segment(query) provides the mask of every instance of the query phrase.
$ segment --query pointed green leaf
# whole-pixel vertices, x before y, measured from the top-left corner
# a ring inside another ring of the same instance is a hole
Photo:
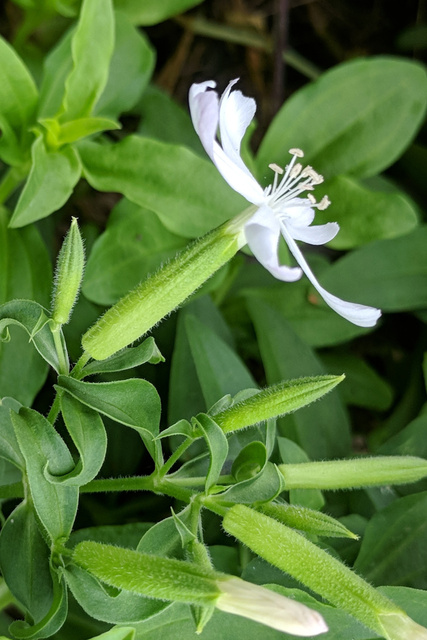
[[[199,414],[196,418],[196,423],[200,430],[208,446],[210,457],[209,469],[206,477],[205,488],[207,494],[211,488],[217,481],[220,475],[223,466],[227,458],[228,452],[228,444],[227,439],[222,430],[207,414]]]
[[[357,539],[358,537],[336,519],[321,512],[300,505],[296,506],[282,502],[280,503],[266,503],[260,506],[259,510],[269,516],[288,526],[310,534],[325,537],[341,537]]]
[[[82,374],[83,377],[100,373],[108,373],[127,370],[141,365],[145,363],[155,364],[165,361],[156,344],[153,337],[149,337],[136,347],[128,347],[107,359],[102,361],[92,361],[85,365]]]
[[[53,474],[47,470],[46,477],[51,482],[71,486],[81,486],[91,481],[98,473],[104,461],[107,448],[107,437],[102,420],[98,413],[89,407],[84,405],[69,394],[63,394],[60,399],[61,409],[65,424],[80,456],[79,460],[72,470],[65,474]]]
[[[32,136],[29,132],[29,128],[34,119],[38,96],[37,90],[34,81],[26,67],[13,48],[4,39],[0,37],[0,127],[1,131],[0,146],[0,157],[7,163],[13,165],[19,164],[27,159]]]
[[[45,217],[62,207],[68,199],[81,175],[81,166],[79,158],[73,147],[65,147],[57,151],[51,151],[46,148],[43,138],[39,136],[32,145],[32,167],[27,181],[18,201],[11,220],[10,227],[20,227]]]
[[[66,376],[59,376],[58,381],[59,388],[65,390],[80,402],[120,423],[130,427],[138,431],[152,457],[157,461],[158,449],[157,441],[153,440],[159,434],[160,410],[160,399],[153,385],[143,379],[133,379],[102,383],[82,382]]]
[[[146,0],[142,3],[138,0],[115,0],[115,5],[117,9],[125,13],[131,21],[135,24],[147,26],[159,23],[174,15],[181,13],[200,3],[203,0],[164,0],[160,3],[155,0]]]
[[[33,410],[22,407],[17,415],[11,411],[11,417],[19,445],[25,461],[29,487],[36,512],[46,532],[53,543],[66,540],[70,535],[77,509],[78,501],[78,488],[51,484],[44,476],[45,470],[55,475],[62,475],[68,473],[73,467],[73,461],[68,449],[62,439],[49,422],[40,414]]]
[[[82,7],[78,24],[71,43],[73,60],[73,68],[66,81],[61,116],[62,122],[83,118],[90,116],[107,83],[110,62],[114,47],[114,14],[111,0],[84,0]]]

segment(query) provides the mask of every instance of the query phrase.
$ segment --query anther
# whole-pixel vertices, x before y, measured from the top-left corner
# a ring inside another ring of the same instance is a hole
[[[280,174],[281,176],[284,172],[284,170],[278,165],[274,163],[272,163],[268,165],[270,169],[271,169],[276,173]]]
[[[307,197],[311,204],[315,205],[316,204],[316,200],[314,196],[310,193],[309,194],[308,192]]]
[[[318,209],[321,210],[325,210],[331,203],[328,197],[328,196],[325,195],[321,200],[317,206]]]
[[[289,152],[290,154],[301,158],[304,157],[304,153],[301,149],[295,148],[293,148],[289,150]]]
[[[298,177],[301,172],[303,168],[301,163],[296,163],[292,169],[290,175],[290,176],[292,179]]]

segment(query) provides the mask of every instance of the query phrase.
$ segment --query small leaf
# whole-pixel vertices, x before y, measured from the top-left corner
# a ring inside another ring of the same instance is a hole
[[[239,453],[232,465],[231,473],[238,482],[251,478],[258,474],[265,466],[268,460],[266,447],[262,442],[254,441],[245,446]]]
[[[20,227],[45,217],[62,207],[68,199],[81,175],[81,166],[79,158],[74,148],[68,146],[56,151],[49,151],[46,147],[43,139],[40,135],[32,145],[32,167],[26,183],[16,206],[10,223],[10,227]]]
[[[286,525],[294,528],[314,535],[326,537],[343,537],[347,538],[358,539],[357,535],[353,533],[336,519],[318,511],[300,505],[296,506],[282,502],[280,503],[266,503],[259,507],[262,512],[271,517]]]
[[[210,459],[209,469],[206,477],[205,488],[206,494],[217,481],[220,475],[223,466],[227,458],[228,452],[228,443],[226,437],[221,429],[212,418],[205,414],[198,414],[196,418],[196,423],[201,431],[209,449]]]
[[[46,470],[46,478],[53,484],[57,483],[70,486],[81,486],[91,481],[98,473],[104,461],[107,448],[107,437],[102,420],[97,412],[82,404],[72,396],[68,394],[62,394],[60,400],[62,413],[66,427],[80,455],[80,459],[72,470],[63,475],[53,474]]]
[[[252,477],[241,481],[210,498],[210,500],[222,503],[243,503],[252,504],[255,502],[269,502],[278,496],[284,490],[283,479],[275,464],[266,461],[262,469]]]
[[[83,377],[101,373],[108,373],[127,370],[141,365],[146,363],[155,364],[165,361],[156,344],[153,337],[149,337],[136,347],[128,347],[107,359],[102,361],[92,361],[85,365],[82,374]]]
[[[135,429],[140,435],[151,456],[157,461],[159,453],[157,441],[155,439],[159,432],[160,410],[160,399],[153,385],[143,379],[133,379],[102,383],[82,382],[66,376],[59,376],[58,381],[59,388],[65,390],[80,402],[120,423]]]

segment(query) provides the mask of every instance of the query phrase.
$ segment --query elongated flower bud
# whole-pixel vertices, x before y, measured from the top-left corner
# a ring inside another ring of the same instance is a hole
[[[319,634],[328,630],[325,622],[320,614],[304,605],[260,586],[252,584],[238,578],[217,572],[207,567],[179,560],[142,553],[132,550],[88,541],[76,545],[72,559],[80,566],[92,573],[101,580],[112,586],[146,596],[189,603],[206,607],[215,606],[223,611],[246,617],[282,631],[302,636],[310,636]]]
[[[231,259],[245,243],[241,230],[242,226],[233,221],[223,225],[192,243],[172,260],[111,307],[84,335],[82,339],[83,348],[96,360],[103,360],[139,338],[182,303],[222,266]]]
[[[52,308],[52,317],[55,323],[59,325],[65,324],[69,321],[72,309],[77,299],[83,277],[84,265],[84,250],[83,243],[78,226],[76,218],[73,218],[70,228],[65,238],[58,256],[56,270]]]
[[[427,460],[413,456],[380,456],[343,460],[301,463],[297,464],[282,464],[278,466],[285,479],[286,490],[298,488],[309,489],[313,488],[322,489],[340,489],[393,484],[403,484],[417,481],[427,476]]]
[[[415,638],[424,640],[425,636],[420,634],[423,629],[408,617],[403,610],[338,560],[311,542],[303,535],[272,518],[243,505],[236,505],[229,509],[223,520],[223,526],[226,532],[231,534],[267,561],[289,574],[338,607],[349,613],[364,624],[389,640],[407,640]],[[410,636],[410,629],[417,630],[419,635]]]
[[[265,389],[219,413],[214,416],[215,422],[226,432],[234,431],[260,422],[268,419],[278,417],[293,411],[318,399],[331,390],[344,379],[344,375],[340,376],[327,375],[309,378],[304,378],[283,382]]]

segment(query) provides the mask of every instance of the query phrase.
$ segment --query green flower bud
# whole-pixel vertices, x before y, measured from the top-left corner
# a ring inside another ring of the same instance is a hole
[[[424,640],[424,636],[397,635],[393,628],[403,627],[410,629],[409,618],[403,610],[337,559],[311,542],[303,535],[268,516],[243,505],[234,505],[226,514],[222,523],[226,532],[233,535],[265,560],[289,574],[301,582],[336,606],[349,613],[381,636],[385,635],[388,640],[401,640],[408,637]],[[421,628],[412,621],[415,627]]]
[[[328,629],[321,615],[306,606],[260,586],[252,584],[238,578],[217,572],[210,568],[183,561],[155,555],[140,553],[136,551],[90,541],[77,544],[73,553],[74,562],[111,586],[154,598],[179,601],[208,608],[215,606],[223,611],[246,617],[282,631],[302,636],[310,636],[322,633]],[[199,629],[203,626],[204,622],[200,622]]]
[[[70,228],[65,238],[58,256],[56,268],[56,272],[54,285],[52,307],[52,318],[57,325],[67,324],[70,318],[72,309],[77,299],[83,276],[84,266],[84,250],[83,243],[78,226],[76,218],[73,218]]]
[[[317,400],[331,390],[344,379],[344,375],[338,376],[326,375],[317,377],[305,378],[283,382],[265,389],[215,415],[214,420],[226,433],[247,427],[268,419],[279,417]]]
[[[103,360],[138,339],[181,304],[222,266],[246,243],[241,230],[242,225],[235,220],[223,225],[195,241],[114,305],[85,333],[82,339],[83,348],[96,360]]]
[[[421,458],[410,456],[379,456],[375,457],[356,458],[349,460],[342,460],[315,462],[310,462],[295,464],[281,464],[277,466],[284,477],[286,490],[298,488],[303,489],[321,489],[330,490],[408,483],[417,481],[427,476],[427,461]]]

